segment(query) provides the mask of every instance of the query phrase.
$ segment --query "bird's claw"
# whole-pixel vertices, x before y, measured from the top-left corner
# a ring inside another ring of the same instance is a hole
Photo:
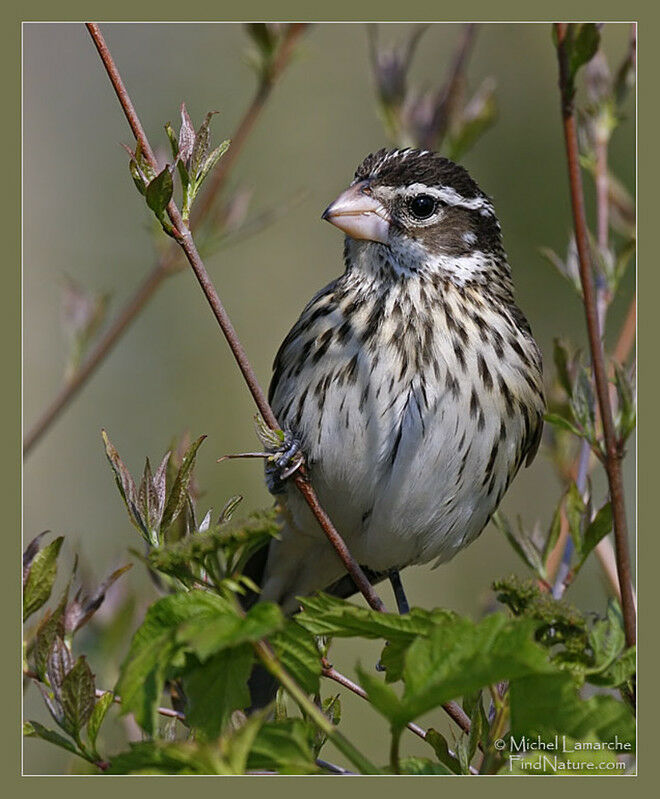
[[[280,448],[272,453],[265,466],[265,477],[267,486],[270,493],[276,495],[284,492],[286,480],[292,476],[304,463],[304,458],[299,440],[289,431],[284,431],[284,439]]]

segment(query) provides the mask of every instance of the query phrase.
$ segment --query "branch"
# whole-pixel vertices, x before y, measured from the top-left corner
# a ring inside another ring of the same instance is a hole
[[[336,682],[368,702],[368,697],[363,688],[338,671],[324,659],[322,669],[323,676]],[[442,707],[466,734],[470,733],[471,723],[469,718],[456,702],[448,702]],[[417,724],[411,722],[406,725],[409,730],[422,739],[426,739],[426,731]],[[482,748],[481,741],[478,748]],[[456,756],[455,755],[450,751],[451,756]],[[477,773],[475,768],[474,773]]]
[[[261,387],[228,315],[225,310],[198,252],[190,231],[186,226],[175,203],[172,199],[167,206],[167,213],[174,227],[173,235],[185,254],[224,335],[262,418],[272,430],[280,429],[277,420]],[[383,612],[384,606],[327,515],[320,505],[313,489],[304,476],[298,473],[293,479],[347,570],[371,607]],[[156,170],[156,161],[151,147],[114,61],[97,24],[87,22],[87,27],[116,93],[125,115],[146,159]]]
[[[566,47],[566,37],[567,27],[565,23],[556,23],[559,82],[561,94],[561,106],[569,176],[571,198],[586,321],[597,397],[602,423],[605,448],[604,463],[609,487],[613,516],[617,570],[621,592],[625,633],[628,647],[636,643],[636,614],[632,597],[631,576],[621,463],[622,455],[613,420],[603,345],[600,335],[597,302],[591,265],[580,168],[576,126],[570,87],[568,55]]]
[[[69,404],[108,355],[130,325],[152,298],[165,279],[179,270],[177,262],[180,249],[173,242],[171,247],[159,257],[155,265],[126,304],[119,312],[107,330],[97,342],[69,381],[65,383],[37,421],[24,436],[23,455],[27,455]],[[262,77],[252,100],[231,138],[232,145],[223,157],[213,175],[209,177],[208,186],[193,214],[191,226],[196,227],[207,218],[217,197],[225,186],[231,169],[236,161],[265,106],[277,81],[289,63],[294,46],[306,28],[306,24],[292,24],[288,28],[279,50],[268,71]]]

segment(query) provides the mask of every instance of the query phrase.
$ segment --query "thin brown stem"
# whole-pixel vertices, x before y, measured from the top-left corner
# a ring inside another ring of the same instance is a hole
[[[605,451],[604,462],[609,487],[613,516],[617,569],[620,584],[626,641],[629,646],[634,645],[636,640],[636,618],[631,585],[631,572],[621,464],[622,451],[613,420],[603,345],[600,335],[597,305],[590,255],[579,158],[576,124],[570,88],[568,55],[566,44],[567,24],[556,22],[559,81],[561,93],[561,106],[568,167],[571,198],[584,306],[597,398],[602,422]]]
[[[172,242],[172,247],[159,257],[155,265],[124,306],[118,313],[108,329],[96,343],[70,380],[66,382],[36,422],[25,435],[23,445],[23,456],[27,455],[52,425],[102,363],[133,321],[150,301],[167,277],[178,271],[177,262],[180,251],[176,244]],[[305,29],[305,24],[292,24],[288,28],[278,52],[269,69],[262,77],[252,100],[231,138],[232,144],[209,179],[207,187],[192,215],[192,227],[199,225],[207,218],[216,199],[226,184],[230,171],[242,150],[263,110],[278,79],[290,61],[294,47]]]
[[[181,247],[197,279],[229,346],[262,418],[271,429],[279,429],[279,425],[228,315],[200,257],[190,231],[184,222],[174,200],[167,205],[167,213],[174,227],[173,236]],[[297,474],[293,479],[354,582],[372,608],[382,611],[384,606],[327,515],[320,505],[313,489],[301,474]],[[123,111],[147,161],[155,169],[156,163],[149,143],[114,61],[97,24],[87,22],[87,27],[114,88]]]
[[[363,688],[338,671],[325,660],[322,669],[323,676],[330,679],[346,688],[360,697],[368,701],[368,697]],[[471,726],[471,723],[469,718],[456,702],[449,702],[443,705],[443,708],[452,719],[462,729],[464,733],[469,734]],[[426,732],[422,727],[412,722],[406,725],[409,730],[422,739],[426,739]]]

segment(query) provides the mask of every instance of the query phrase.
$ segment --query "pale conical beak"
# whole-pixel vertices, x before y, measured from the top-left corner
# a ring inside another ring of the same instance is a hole
[[[368,181],[362,181],[345,190],[324,212],[321,218],[328,221],[353,238],[378,242],[387,243],[390,223],[390,218],[384,206],[366,191],[368,185]]]

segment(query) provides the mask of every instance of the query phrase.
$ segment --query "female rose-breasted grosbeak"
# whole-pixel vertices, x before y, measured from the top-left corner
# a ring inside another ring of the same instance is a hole
[[[304,452],[310,479],[322,504],[355,557],[375,581],[412,564],[447,561],[481,533],[521,465],[532,462],[540,440],[544,407],[541,356],[525,317],[515,303],[511,275],[492,202],[460,165],[427,150],[406,149],[371,153],[358,168],[350,186],[322,216],[347,234],[344,249],[345,272],[313,297],[282,344],[276,357],[269,401],[288,440]],[[343,566],[297,490],[270,467],[266,470],[270,488],[278,494],[283,524],[281,539],[270,543],[260,598],[279,602],[288,612],[297,608],[296,597],[333,586],[341,593]]]

